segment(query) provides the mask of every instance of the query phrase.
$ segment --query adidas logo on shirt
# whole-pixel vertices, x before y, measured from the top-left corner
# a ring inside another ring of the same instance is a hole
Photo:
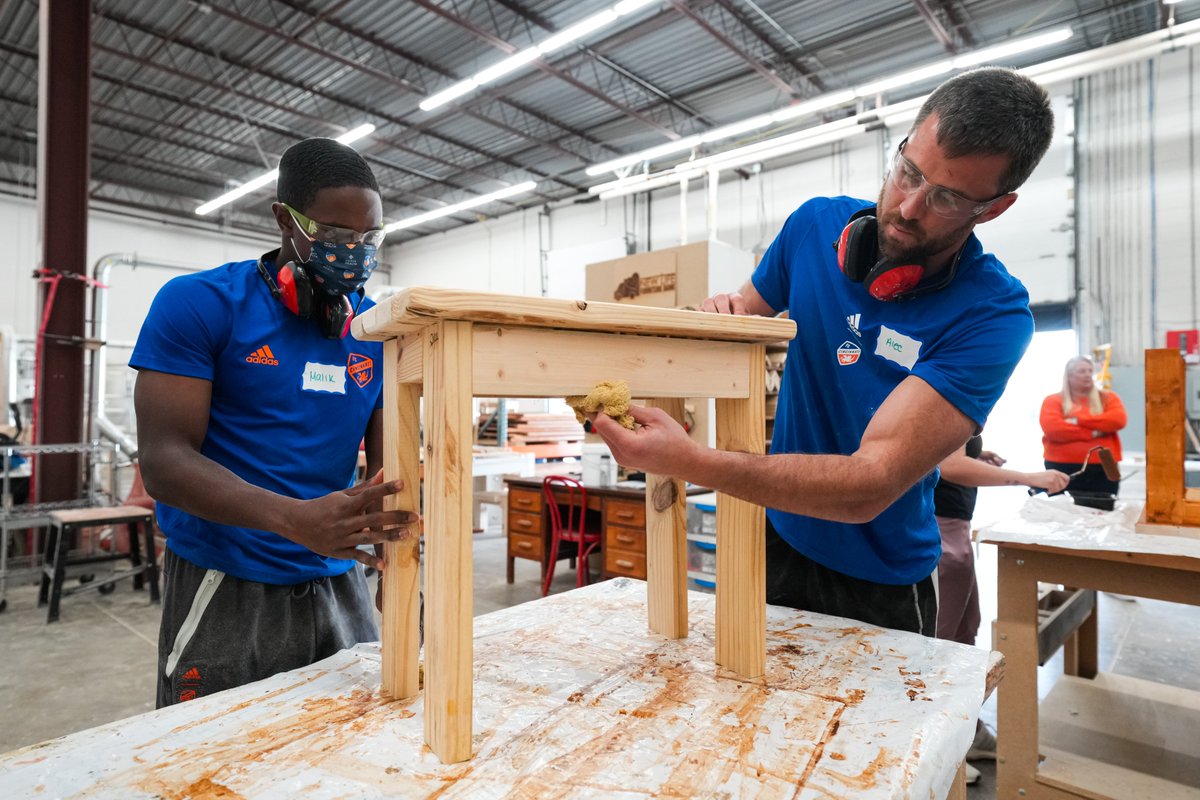
[[[862,336],[858,326],[861,319],[861,313],[858,314],[853,314],[846,317],[848,326],[853,333],[857,336]]]
[[[276,358],[268,345],[264,345],[244,359],[247,363],[279,366],[279,362]]]

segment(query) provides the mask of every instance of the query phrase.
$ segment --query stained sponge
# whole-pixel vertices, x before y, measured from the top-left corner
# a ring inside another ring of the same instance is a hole
[[[634,428],[634,419],[628,412],[630,401],[630,390],[624,379],[614,381],[603,381],[597,384],[587,396],[570,396],[565,398],[566,403],[574,409],[577,419],[582,424],[585,420],[584,414],[602,411],[624,427],[631,430]]]

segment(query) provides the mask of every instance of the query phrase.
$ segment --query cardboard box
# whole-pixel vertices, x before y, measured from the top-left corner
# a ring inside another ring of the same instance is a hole
[[[715,293],[737,291],[751,277],[755,264],[754,255],[724,243],[710,240],[589,264],[586,268],[586,299],[658,307],[698,309],[705,299]],[[690,433],[693,439],[711,446],[715,445],[715,427],[709,424],[714,412],[714,403],[710,398],[688,400],[694,423]]]
[[[754,267],[754,255],[718,241],[705,241],[586,265],[586,299],[660,307],[697,307],[713,293],[735,291],[749,279]]]

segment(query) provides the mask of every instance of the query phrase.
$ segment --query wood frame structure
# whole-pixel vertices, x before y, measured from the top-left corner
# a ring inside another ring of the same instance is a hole
[[[388,508],[416,508],[419,401],[424,396],[424,495],[426,636],[424,720],[426,742],[444,763],[471,758],[472,716],[471,397],[541,397],[586,394],[601,380],[624,379],[634,393],[680,418],[683,397],[716,397],[717,447],[762,454],[765,444],[764,393],[765,344],[795,337],[793,320],[721,315],[629,305],[516,296],[412,286],[353,320],[355,337],[385,342],[385,479],[404,478],[408,489],[388,500]],[[762,676],[765,666],[765,513],[762,507],[719,493],[716,663],[747,679]],[[663,476],[647,476],[648,619],[651,630],[673,639],[687,635],[685,497],[680,482]],[[382,691],[399,700],[417,693],[419,557],[415,539],[385,546]]]
[[[1143,520],[1150,525],[1200,528],[1200,490],[1186,488],[1184,475],[1186,410],[1185,385],[1185,364],[1179,352],[1173,349],[1150,349],[1145,352],[1146,442],[1146,471],[1147,497]],[[1152,533],[1171,533],[1169,529],[1155,528]]]
[[[1131,797],[1195,797],[1196,788],[1149,773],[1186,769],[1195,764],[1200,751],[1193,743],[1183,745],[1190,755],[1162,743],[1180,744],[1173,731],[1189,728],[1200,715],[1200,693],[1099,672],[1097,616],[1094,610],[1065,645],[1064,676],[1038,708],[1038,583],[1062,584],[1200,606],[1200,558],[1110,550],[1086,550],[982,539],[999,546],[998,614],[995,626],[996,645],[1005,657],[1006,673],[998,694],[998,728],[997,797],[1109,800]],[[1084,736],[1095,749],[1090,757],[1053,746],[1046,736],[1064,728],[1077,745]],[[1056,705],[1070,704],[1073,715],[1088,707],[1099,717],[1098,732],[1079,717],[1048,712]],[[1118,748],[1123,763],[1110,763],[1112,748]]]

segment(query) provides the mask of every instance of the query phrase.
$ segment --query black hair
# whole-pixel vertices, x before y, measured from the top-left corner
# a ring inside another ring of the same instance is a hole
[[[950,159],[970,155],[1006,155],[1011,162],[1000,180],[999,194],[1011,193],[1024,183],[1048,149],[1053,133],[1054,119],[1048,94],[1039,84],[1013,70],[999,67],[981,67],[960,74],[941,84],[926,100],[913,124],[914,131],[932,113],[938,116],[937,143]]]
[[[296,143],[287,149],[280,160],[277,184],[277,200],[287,204],[301,213],[305,213],[321,189],[351,186],[367,188],[379,193],[378,183],[365,159],[351,147],[329,138],[309,138]]]

